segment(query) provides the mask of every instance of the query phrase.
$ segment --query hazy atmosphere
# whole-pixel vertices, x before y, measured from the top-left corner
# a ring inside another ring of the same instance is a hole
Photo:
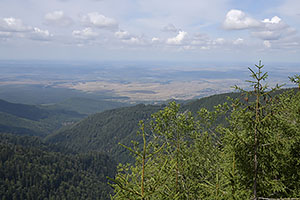
[[[7,200],[66,200],[195,200],[250,200],[300,199],[300,12],[300,0],[0,0],[0,199]]]
[[[183,1],[179,0],[91,0],[0,0],[0,59],[25,59],[78,60],[143,60],[147,61],[156,60],[189,61],[246,61],[255,62],[259,59],[270,61],[297,62],[299,56],[300,38],[299,33],[300,23],[300,2],[296,0],[212,0],[208,1],[190,0]]]

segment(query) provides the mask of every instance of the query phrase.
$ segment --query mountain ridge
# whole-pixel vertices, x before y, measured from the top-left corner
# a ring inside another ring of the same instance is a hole
[[[139,105],[114,109],[91,115],[66,129],[47,136],[44,140],[47,142],[65,146],[78,152],[97,151],[103,152],[111,156],[116,160],[123,162],[128,162],[129,154],[127,150],[119,145],[119,143],[126,145],[130,145],[131,141],[137,139],[137,131],[140,129],[138,124],[140,120],[146,121],[151,119],[152,114],[162,109],[166,106],[165,104],[159,105],[151,105],[137,104]],[[194,101],[190,101],[180,107],[183,110],[188,110],[195,114],[200,108],[204,107],[210,110],[216,105],[221,104],[227,101],[227,96],[236,97],[241,94],[237,93],[227,93],[219,95],[214,95],[209,97],[205,97]]]
[[[10,132],[15,134],[24,135],[33,135],[43,137],[53,132],[63,126],[64,123],[77,121],[85,116],[74,111],[69,111],[60,109],[52,109],[54,110],[44,108],[34,105],[30,105],[17,103],[13,103],[0,99],[0,132]]]

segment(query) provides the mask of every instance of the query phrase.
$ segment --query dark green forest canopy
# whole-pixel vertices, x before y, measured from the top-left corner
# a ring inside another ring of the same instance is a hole
[[[62,127],[66,124],[76,122],[86,116],[77,112],[60,109],[51,109],[43,108],[33,105],[11,103],[0,99],[0,133],[11,133],[19,135],[28,135],[44,137],[47,135],[52,133]]]
[[[115,163],[106,155],[94,152],[83,154],[71,154],[61,149],[54,146],[49,146],[45,144],[37,137],[21,136],[16,136],[9,134],[0,134],[0,189],[1,199],[109,199],[109,194],[113,191],[107,184],[106,176],[114,176],[115,172]]]

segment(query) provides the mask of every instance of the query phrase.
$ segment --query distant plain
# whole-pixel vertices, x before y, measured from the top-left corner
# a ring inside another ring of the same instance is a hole
[[[233,91],[232,85],[246,86],[245,80],[249,79],[249,74],[248,67],[253,67],[255,63],[238,63],[234,64],[214,63],[183,63],[161,62],[110,62],[58,61],[10,61],[0,61],[0,98],[6,100],[18,103],[40,104],[57,103],[73,97],[81,97],[130,103],[153,103],[173,99],[185,100],[199,98],[211,95]],[[300,65],[296,64],[281,64],[267,63],[264,70],[269,72],[270,78],[268,82],[271,86],[277,83],[281,84],[286,83],[286,87],[290,87],[288,77],[296,74]]]

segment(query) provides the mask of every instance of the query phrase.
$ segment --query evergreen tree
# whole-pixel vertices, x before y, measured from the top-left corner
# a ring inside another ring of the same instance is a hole
[[[120,166],[112,185],[115,189],[115,195],[111,198],[116,199],[195,199],[199,198],[204,199],[221,199],[222,195],[221,180],[221,169],[219,165],[220,155],[219,147],[215,143],[216,139],[215,134],[209,133],[211,127],[212,122],[215,118],[217,111],[213,114],[204,109],[199,112],[200,119],[195,119],[190,112],[179,113],[179,104],[172,102],[165,109],[154,114],[151,123],[151,134],[147,136],[151,140],[146,144],[144,128],[144,123],[141,127],[141,131],[144,141],[142,150],[139,150],[138,143],[134,142],[134,148],[125,147],[132,152],[136,159],[136,163],[133,165],[129,164]],[[207,121],[207,127],[202,126],[202,121]]]
[[[289,91],[275,97],[274,92],[281,87],[277,85],[274,89],[269,89],[265,82],[269,74],[262,72],[263,66],[260,62],[256,67],[257,71],[250,69],[252,80],[248,82],[253,86],[253,91],[246,91],[236,86],[245,95],[243,100],[232,99],[232,105],[223,104],[215,107],[215,110],[210,112],[204,108],[199,111],[197,116],[193,116],[189,111],[181,112],[177,103],[170,103],[168,107],[152,115],[152,120],[150,124],[150,131],[145,132],[145,125],[141,122],[141,133],[143,140],[142,146],[135,141],[132,148],[123,146],[131,151],[135,158],[135,164],[119,165],[119,169],[115,179],[111,179],[115,192],[111,199],[243,199],[259,199],[259,197],[278,198],[300,197],[300,125],[300,92]],[[228,118],[228,124],[219,124],[223,114]],[[299,85],[299,76],[295,76],[290,80]]]
[[[291,144],[290,140],[297,141],[299,137],[299,129],[286,128],[291,126],[287,119],[291,120],[290,116],[282,117],[287,110],[287,106],[296,106],[295,95],[288,97],[286,94],[279,97],[272,97],[272,93],[279,88],[278,84],[274,89],[268,90],[268,86],[262,84],[268,76],[267,73],[262,72],[263,65],[260,64],[256,66],[257,72],[250,69],[253,81],[248,81],[253,88],[253,91],[245,91],[236,86],[237,89],[245,93],[245,104],[238,100],[233,101],[231,114],[229,120],[229,127],[224,129],[223,142],[224,148],[224,152],[227,158],[227,175],[231,183],[230,188],[234,191],[237,189],[249,199],[252,190],[252,195],[251,199],[258,199],[258,197],[274,197],[278,198],[287,197],[293,197],[295,193],[291,191],[289,186],[292,177],[298,177],[299,172],[296,170],[290,175],[286,174],[289,170],[289,159],[295,161],[295,157],[291,155]],[[299,188],[294,181],[293,187]],[[254,101],[249,101],[249,99],[254,99]],[[293,99],[293,102],[288,99]]]

